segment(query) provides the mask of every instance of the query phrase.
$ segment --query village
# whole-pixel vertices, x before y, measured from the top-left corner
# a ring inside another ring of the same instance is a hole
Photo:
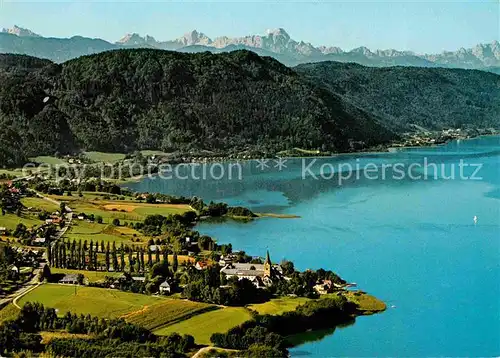
[[[232,208],[222,203],[204,203],[200,198],[184,198],[146,193],[133,193],[108,185],[96,187],[94,191],[78,191],[73,184],[64,186],[32,176],[29,180],[6,181],[2,185],[2,216],[0,220],[0,252],[9,264],[0,268],[0,320],[12,317],[28,302],[38,302],[61,311],[87,314],[91,312],[101,317],[116,317],[144,327],[161,336],[176,333],[192,335],[198,344],[209,345],[213,334],[223,333],[251,319],[256,314],[280,315],[321,299],[341,299],[354,304],[360,312],[375,313],[385,309],[385,304],[362,291],[356,290],[333,272],[321,269],[298,271],[290,261],[273,262],[269,250],[263,257],[251,256],[244,252],[234,250],[230,244],[219,244],[213,239],[194,230],[198,221],[210,216],[241,215],[257,216],[246,208]],[[210,329],[199,323],[204,321],[211,321]]]

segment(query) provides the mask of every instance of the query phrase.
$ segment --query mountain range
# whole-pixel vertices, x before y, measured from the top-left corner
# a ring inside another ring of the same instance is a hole
[[[48,59],[60,63],[81,56],[110,50],[128,48],[150,48],[194,53],[208,51],[214,53],[228,52],[236,50],[250,50],[262,56],[271,56],[289,67],[305,63],[328,61],[351,62],[374,67],[401,66],[432,67],[444,67],[486,70],[500,74],[500,45],[498,41],[487,44],[479,44],[472,48],[433,54],[418,54],[409,51],[387,50],[371,50],[365,47],[359,47],[348,51],[332,46],[323,46],[315,47],[311,43],[293,40],[283,28],[267,31],[265,35],[252,35],[241,37],[231,37],[223,36],[212,39],[205,34],[194,30],[174,40],[160,41],[151,36],[142,36],[136,33],[128,34],[113,44],[104,40],[76,36],[69,38],[47,38],[15,25],[12,29],[3,29],[0,33],[0,53],[24,54]]]
[[[243,50],[226,53],[187,53],[154,49],[121,49],[77,58],[60,64],[24,55],[0,54],[0,165],[13,166],[21,164],[29,156],[73,153],[83,150],[130,153],[135,150],[149,149],[181,153],[198,153],[207,149],[219,153],[273,153],[294,148],[341,152],[387,144],[415,126],[437,130],[449,128],[500,128],[500,75],[477,70],[407,67],[378,68],[329,61],[305,64],[291,68],[270,57],[261,57],[251,51]]]

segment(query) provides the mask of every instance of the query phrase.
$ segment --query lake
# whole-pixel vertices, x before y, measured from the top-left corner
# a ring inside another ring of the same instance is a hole
[[[226,175],[221,179],[148,179],[127,186],[135,190],[201,197],[206,201],[217,200],[248,207],[257,212],[269,212],[299,215],[297,219],[262,218],[248,223],[233,222],[199,224],[198,230],[249,254],[263,256],[268,248],[273,261],[292,260],[299,269],[320,268],[331,269],[350,282],[356,282],[360,288],[384,300],[388,306],[387,311],[377,315],[357,318],[353,325],[311,335],[310,341],[291,349],[292,356],[326,357],[333,356],[499,356],[500,347],[500,137],[483,137],[470,140],[451,142],[445,146],[406,149],[391,153],[341,155],[330,158],[288,160],[285,167],[274,161],[264,162],[248,161],[241,164],[241,179]],[[191,173],[191,167],[182,167],[179,172]]]

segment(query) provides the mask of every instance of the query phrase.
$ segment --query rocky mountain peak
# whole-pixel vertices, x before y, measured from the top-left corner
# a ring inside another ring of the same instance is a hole
[[[3,28],[0,32],[12,34],[21,37],[41,37],[41,36],[28,29],[22,28],[16,25],[13,25],[15,26],[9,29],[5,28]]]
[[[212,41],[208,36],[203,33],[196,30],[193,30],[185,34],[180,38],[177,40],[180,42],[184,45],[186,46],[197,45],[208,45],[212,43]]]

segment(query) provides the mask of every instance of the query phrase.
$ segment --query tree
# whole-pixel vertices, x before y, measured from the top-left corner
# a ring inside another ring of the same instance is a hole
[[[109,271],[110,267],[110,248],[109,241],[108,241],[106,246],[105,255],[105,261],[106,271]]]
[[[174,251],[173,256],[173,260],[172,269],[174,273],[177,272],[178,267],[178,263],[177,252]]]
[[[116,226],[120,226],[120,220],[118,218],[114,218],[112,222],[112,225]]]
[[[96,217],[96,221],[98,224],[102,224],[103,223],[103,219],[102,216],[98,215]]]
[[[152,266],[152,252],[150,247],[148,245],[147,253],[148,251],[148,260],[147,264],[149,268],[150,267]]]
[[[45,280],[50,280],[51,276],[51,271],[49,265],[45,264],[47,265],[44,265],[42,270],[39,275],[39,281],[41,282]]]
[[[125,271],[125,249],[123,243],[121,243],[120,252],[120,269],[122,272]]]
[[[112,248],[112,257],[113,269],[114,271],[118,271],[119,270],[118,263],[117,253],[116,249],[116,245],[115,241],[113,241]]]
[[[89,263],[91,263],[90,267],[91,266],[93,266],[93,242],[91,239],[89,247]]]
[[[65,202],[61,202],[60,205],[60,212],[61,216],[65,214],[66,212],[66,206]]]
[[[84,275],[80,273],[78,274],[77,275],[77,281],[78,285],[83,285],[84,281]]]

